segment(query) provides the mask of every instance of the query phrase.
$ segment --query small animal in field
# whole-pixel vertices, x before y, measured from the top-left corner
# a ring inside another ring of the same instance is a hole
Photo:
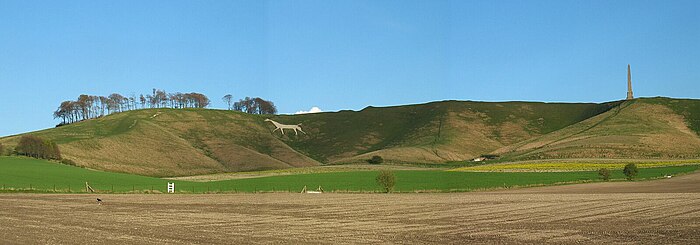
[[[284,129],[290,129],[294,130],[296,136],[298,134],[297,130],[305,134],[307,134],[302,130],[301,126],[302,124],[301,123],[296,125],[289,125],[281,124],[277,122],[270,119],[266,119],[263,121],[270,122],[276,127],[273,131],[273,132],[279,129],[284,136]]]
[[[97,203],[98,205],[102,205],[103,202],[102,201],[100,198],[97,198]]]

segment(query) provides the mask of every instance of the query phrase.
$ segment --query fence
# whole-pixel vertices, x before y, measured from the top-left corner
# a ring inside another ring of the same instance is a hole
[[[298,193],[302,190],[303,186],[298,187],[286,186],[242,186],[220,185],[211,185],[204,183],[197,183],[195,186],[190,183],[179,183],[177,190],[174,181],[160,184],[140,184],[136,185],[122,184],[109,184],[89,183],[95,193],[196,193],[200,194],[217,193]],[[1,184],[0,192],[21,192],[44,193],[94,193],[86,189],[84,181],[82,184],[73,183],[69,184],[36,184],[32,183],[22,184]],[[326,192],[347,193],[371,193],[382,192],[377,188],[327,188],[325,186]],[[405,190],[402,192],[413,192],[417,190]]]

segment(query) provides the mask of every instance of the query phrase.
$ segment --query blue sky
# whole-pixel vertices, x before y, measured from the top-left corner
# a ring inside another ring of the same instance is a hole
[[[126,95],[149,93],[153,87],[173,92],[202,92],[213,100],[212,108],[225,108],[221,97],[229,92],[236,98],[257,96],[273,101],[283,114],[318,107],[325,111],[428,102],[440,100],[598,102],[617,100],[626,97],[626,64],[632,64],[635,95],[698,98],[700,85],[700,1],[360,1],[56,1],[24,1],[2,0],[0,8],[0,136],[53,127],[58,121],[52,119],[52,113],[61,101],[74,99],[81,94],[105,95],[116,92]]]

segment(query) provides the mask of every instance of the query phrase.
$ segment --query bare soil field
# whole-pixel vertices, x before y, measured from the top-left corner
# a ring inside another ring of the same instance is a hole
[[[96,195],[7,194],[0,197],[0,244],[84,244],[89,243],[112,244],[171,244],[175,243],[198,244],[267,244],[271,243],[302,244],[335,244],[400,243],[404,244],[505,243],[599,243],[696,244],[700,242],[700,173],[665,180],[629,183],[601,183],[476,193],[409,194],[294,194],[288,193],[213,195],[172,195],[162,194],[102,195],[103,205],[95,204]]]
[[[524,193],[555,193],[578,194],[616,193],[700,193],[700,173],[693,173],[685,175],[677,176],[667,179],[663,179],[651,181],[627,182],[600,182],[596,183],[572,185],[552,186],[547,187],[519,189],[507,192]]]

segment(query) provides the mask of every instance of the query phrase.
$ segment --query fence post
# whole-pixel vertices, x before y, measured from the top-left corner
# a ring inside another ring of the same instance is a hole
[[[54,183],[53,186],[53,191],[56,192],[56,187]]]

